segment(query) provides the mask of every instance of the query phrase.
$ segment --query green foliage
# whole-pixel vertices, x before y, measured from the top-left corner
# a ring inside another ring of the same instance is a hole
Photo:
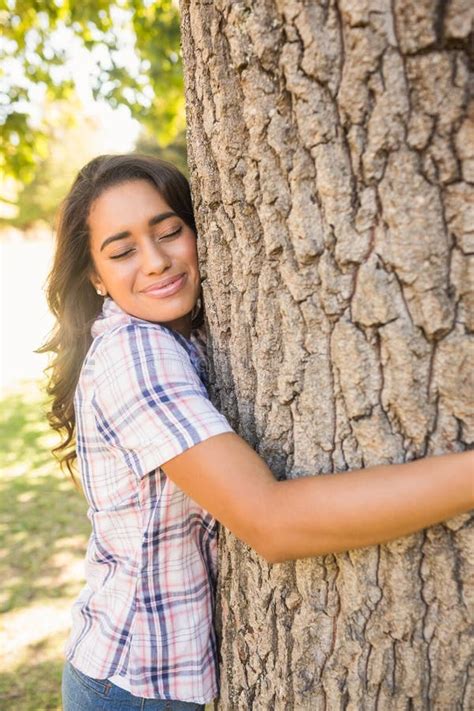
[[[15,202],[17,212],[16,217],[0,218],[0,221],[21,229],[30,227],[39,220],[46,222],[53,226],[58,209],[77,173],[87,162],[104,151],[103,139],[104,135],[104,126],[98,126],[98,120],[89,116],[83,111],[80,103],[77,99],[70,102],[56,102],[48,108],[45,114],[48,130],[47,152],[45,158],[37,159],[32,179],[20,187]],[[155,155],[174,164],[186,175],[187,169],[185,132],[181,131],[170,144],[162,146],[150,131],[143,130],[136,145],[136,152]]]
[[[175,4],[172,0],[161,0],[161,2],[143,2],[143,0],[128,0],[133,10],[133,25],[137,40],[137,52],[145,59],[150,83],[154,91],[154,95],[151,110],[141,118],[143,122],[158,138],[161,143],[167,144],[185,127],[184,112],[184,91],[182,67],[179,48],[180,38],[179,16]]]
[[[182,173],[188,177],[187,157],[186,136],[185,131],[181,131],[175,138],[173,142],[163,147],[148,133],[145,133],[140,136],[136,146],[136,152],[143,153],[150,155],[154,155],[175,165]]]
[[[29,226],[39,220],[47,221],[51,225],[62,201],[80,168],[87,162],[101,152],[100,137],[97,133],[97,124],[82,112],[78,100],[70,103],[58,102],[48,109],[46,114],[48,126],[48,149],[45,157],[37,159],[32,179],[19,192],[16,205],[18,210],[16,218],[9,218],[7,222],[21,229]]]
[[[0,42],[0,167],[3,173],[24,181],[32,180],[38,160],[46,158],[48,128],[33,107],[41,103],[70,99],[74,94],[74,71],[67,62],[72,47],[87,49],[93,58],[95,71],[90,83],[94,98],[106,100],[111,106],[126,105],[134,116],[163,144],[168,143],[184,129],[184,96],[182,70],[179,48],[179,18],[176,3],[171,0],[62,0],[0,0],[0,27],[2,38]],[[124,57],[127,48],[135,53],[137,60],[133,66]]]

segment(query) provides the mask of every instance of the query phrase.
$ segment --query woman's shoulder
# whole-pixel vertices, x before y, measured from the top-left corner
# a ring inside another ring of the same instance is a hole
[[[145,374],[149,374],[170,376],[186,370],[190,372],[194,369],[193,345],[183,336],[164,325],[139,319],[124,312],[109,298],[101,314],[94,323],[92,329],[93,341],[85,362],[85,369],[96,383],[105,379],[117,379],[134,370],[138,378]]]
[[[106,298],[101,312],[92,325],[93,351],[101,351],[113,348],[118,345],[127,345],[131,347],[140,339],[152,339],[155,344],[170,345],[176,342],[172,330],[158,323],[141,319],[126,312],[110,298]]]
[[[136,321],[118,326],[98,339],[91,363],[90,374],[95,387],[101,387],[109,382],[114,388],[125,387],[125,383],[134,383],[133,387],[145,383],[187,383],[200,388],[202,383],[206,387],[206,378],[205,367],[193,344],[181,335],[162,325],[145,322]]]
[[[132,318],[128,323],[120,324],[109,330],[95,337],[92,345],[93,349],[91,354],[98,360],[106,359],[108,361],[115,362],[128,359],[142,361],[152,357],[154,361],[170,356],[181,357],[186,356],[186,350],[180,338],[165,326]]]

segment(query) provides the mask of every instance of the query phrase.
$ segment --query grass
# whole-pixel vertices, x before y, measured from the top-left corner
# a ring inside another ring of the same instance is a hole
[[[49,431],[45,416],[45,402],[38,382],[25,384],[4,396],[0,403],[0,471],[0,579],[2,583],[0,593],[1,630],[0,673],[0,708],[10,711],[61,710],[60,681],[63,662],[63,648],[69,629],[71,604],[83,584],[83,559],[90,528],[86,515],[86,503],[67,475],[62,473],[49,451],[55,440]]]

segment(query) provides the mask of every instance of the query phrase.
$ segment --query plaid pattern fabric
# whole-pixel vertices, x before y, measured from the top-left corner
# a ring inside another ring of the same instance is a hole
[[[190,341],[165,327],[128,316],[110,299],[105,300],[102,316],[94,323],[92,345],[81,372],[75,399],[78,459],[92,527],[86,559],[86,585],[73,608],[73,628],[66,652],[68,660],[84,674],[98,679],[120,674],[135,696],[207,703],[218,694],[216,644],[213,626],[213,591],[216,568],[216,521],[168,479],[160,467],[170,459],[211,436],[232,430],[227,421],[213,406],[207,396],[202,348],[194,335]]]

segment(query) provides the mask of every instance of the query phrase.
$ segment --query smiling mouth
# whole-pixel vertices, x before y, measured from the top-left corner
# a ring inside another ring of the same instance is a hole
[[[165,282],[153,284],[142,292],[147,296],[162,298],[175,293],[181,289],[186,279],[186,274],[180,274],[175,277],[167,279]]]

